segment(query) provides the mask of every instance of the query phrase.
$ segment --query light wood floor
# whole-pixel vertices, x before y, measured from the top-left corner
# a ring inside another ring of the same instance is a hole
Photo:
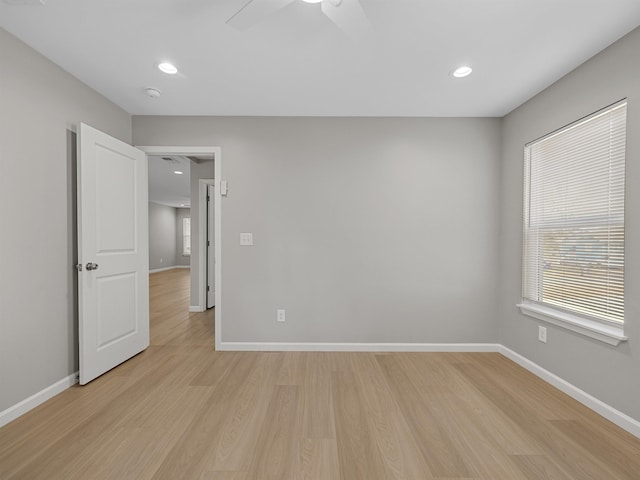
[[[0,430],[0,479],[51,480],[140,479],[249,480],[258,479],[333,479],[356,480],[396,479],[585,480],[640,479],[640,441],[570,399],[499,354],[246,353],[213,351],[213,313],[188,314],[188,271],[176,270],[151,275],[152,344],[148,350],[84,387],[71,388]]]

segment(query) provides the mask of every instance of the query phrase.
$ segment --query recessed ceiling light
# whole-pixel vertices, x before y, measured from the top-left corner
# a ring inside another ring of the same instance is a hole
[[[302,0],[306,3],[321,3],[322,0]]]
[[[181,171],[176,170],[175,172],[174,170],[174,174],[181,175],[184,173]]]
[[[158,68],[163,72],[167,74],[171,74],[172,75],[177,73],[178,71],[176,67],[172,64],[171,63],[163,62],[158,65]]]
[[[462,78],[467,76],[471,74],[473,70],[472,69],[471,67],[467,66],[462,66],[452,71],[452,75],[457,78]]]

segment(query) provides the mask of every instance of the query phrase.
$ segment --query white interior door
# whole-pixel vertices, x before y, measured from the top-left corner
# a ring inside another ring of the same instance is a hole
[[[207,266],[207,308],[215,307],[215,285],[214,281],[215,277],[215,269],[214,226],[214,185],[208,185],[207,188]]]
[[[148,181],[146,154],[135,148],[82,123],[78,133],[78,218],[79,352],[80,384],[85,384],[145,349],[149,344],[148,241]]]

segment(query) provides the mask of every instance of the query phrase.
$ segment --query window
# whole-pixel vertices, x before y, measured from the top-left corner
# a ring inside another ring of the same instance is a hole
[[[183,218],[183,227],[182,231],[183,239],[183,255],[188,257],[191,253],[191,225],[189,216],[188,217]]]
[[[624,319],[624,209],[626,102],[620,102],[525,146],[523,261],[523,309],[543,311],[555,318],[581,323],[581,319],[591,322],[617,327],[620,334]]]

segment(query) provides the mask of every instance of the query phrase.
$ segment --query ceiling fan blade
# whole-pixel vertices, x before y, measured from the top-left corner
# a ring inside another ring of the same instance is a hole
[[[323,13],[328,17],[341,29],[346,33],[353,38],[358,39],[371,35],[373,31],[371,24],[358,0],[322,0],[321,8]]]
[[[258,23],[271,14],[283,8],[295,0],[249,0],[247,4],[226,21],[226,23],[240,30],[245,30]]]

